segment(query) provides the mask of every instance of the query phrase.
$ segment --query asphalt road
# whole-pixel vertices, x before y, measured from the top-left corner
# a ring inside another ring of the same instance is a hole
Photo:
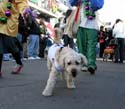
[[[2,71],[4,72],[3,74],[3,78],[0,79],[0,109],[125,109],[125,64],[116,64],[111,62],[107,62],[97,61],[98,69],[95,75],[90,75],[89,72],[80,72],[76,79],[76,84],[77,88],[73,90],[70,90],[66,88],[66,86],[65,82],[58,79],[57,84],[54,91],[54,95],[50,97],[46,97],[42,96],[42,92],[45,86],[48,76],[48,71],[46,65],[46,61],[47,60],[44,59],[40,60],[24,61],[24,67],[20,75],[13,75],[10,73],[12,68],[15,63],[16,62],[10,61],[4,62]]]

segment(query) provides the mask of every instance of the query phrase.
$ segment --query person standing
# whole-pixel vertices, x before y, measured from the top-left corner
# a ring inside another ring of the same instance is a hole
[[[80,17],[80,23],[77,34],[77,41],[78,51],[86,56],[86,57],[88,61],[88,65],[86,66],[88,69],[88,70],[92,75],[95,74],[95,70],[97,69],[96,60],[96,48],[98,36],[98,32],[97,30],[99,29],[97,21],[98,21],[98,16],[96,11],[101,8],[102,8],[102,7],[104,3],[104,1],[102,0],[99,1],[95,0],[86,0],[80,4],[80,9],[79,13],[80,13],[78,17]],[[84,65],[81,70],[84,70],[84,66],[85,67]],[[99,5],[100,4],[99,8],[97,5]]]
[[[67,26],[66,23],[69,22],[70,18],[71,17],[69,17],[72,12],[72,9],[68,9],[66,12],[66,15],[64,19],[64,25],[63,23],[64,26],[64,30],[62,38],[64,43],[64,46],[67,46],[73,49],[74,49],[74,43],[73,36],[69,36],[66,32],[67,30],[66,29],[68,28],[65,28]]]
[[[100,47],[99,53],[99,57],[102,58],[103,56],[104,50],[106,45],[104,31],[104,26],[100,26],[100,29],[98,33],[98,39]]]
[[[0,0],[0,77],[2,77],[2,70],[1,72],[2,66],[2,62],[3,54],[6,53],[12,53],[13,56],[16,61],[17,64],[12,71],[12,74],[19,74],[23,66],[22,61],[21,63],[20,50],[22,49],[17,38],[18,30],[18,22],[19,24],[18,20],[19,14],[20,12],[23,16],[23,14],[26,8],[28,8],[28,4],[27,0],[19,0],[21,1],[13,0]]]
[[[125,35],[125,28],[122,20],[120,19],[116,19],[116,21],[113,28],[113,35],[115,39],[117,42],[117,44],[115,48],[115,61],[113,62],[117,63],[120,62],[118,63],[123,63],[124,57],[124,49]]]
[[[29,10],[27,10],[25,14],[25,21],[26,19],[27,26],[29,29],[29,36],[27,49],[28,51],[28,59],[34,60],[35,59],[40,59],[40,57],[38,57],[39,53],[38,54],[39,49],[38,51],[39,47],[39,38],[41,33],[40,30],[40,26],[37,21],[36,19],[37,17],[37,13]]]

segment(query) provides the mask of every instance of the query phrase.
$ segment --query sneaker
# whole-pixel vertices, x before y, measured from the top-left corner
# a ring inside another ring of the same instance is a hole
[[[95,69],[94,69],[90,67],[89,66],[88,70],[90,73],[90,74],[94,75],[95,73]]]
[[[32,57],[28,57],[28,60],[35,60],[37,58]]]
[[[12,71],[11,73],[14,74],[19,74],[23,66],[24,65],[16,65]]]
[[[37,56],[37,57],[34,58],[36,59],[41,59],[41,58]]]
[[[27,58],[22,58],[22,60],[27,60]]]
[[[81,71],[87,72],[88,70],[89,69],[85,66],[82,66],[84,67],[81,67]]]

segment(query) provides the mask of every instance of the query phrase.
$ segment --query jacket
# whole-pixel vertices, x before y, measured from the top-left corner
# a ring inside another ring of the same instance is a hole
[[[27,0],[11,0],[14,1],[10,4],[12,4],[12,8],[10,9],[11,13],[12,13],[10,17],[7,18],[7,23],[4,24],[0,22],[0,33],[3,34],[4,34],[11,37],[17,37],[18,31],[18,20],[19,14],[20,12],[23,16],[23,14],[25,10],[28,6],[28,4]],[[5,11],[7,10],[6,6],[8,2],[8,0],[1,0],[0,3],[0,18],[4,16],[5,16]]]

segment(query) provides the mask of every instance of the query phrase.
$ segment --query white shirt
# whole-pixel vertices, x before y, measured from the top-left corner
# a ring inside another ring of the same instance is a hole
[[[125,32],[124,28],[125,30],[123,22],[117,22],[119,23],[115,24],[113,31],[113,36],[116,38],[125,38]]]
[[[80,8],[80,20],[81,18],[80,22],[81,21],[79,26],[82,27],[87,28],[94,29],[98,30],[99,29],[98,22],[98,16],[97,12],[95,12],[96,16],[95,19],[90,20],[88,19],[87,18],[84,13],[85,13],[84,10],[84,4],[82,4],[82,6]]]

